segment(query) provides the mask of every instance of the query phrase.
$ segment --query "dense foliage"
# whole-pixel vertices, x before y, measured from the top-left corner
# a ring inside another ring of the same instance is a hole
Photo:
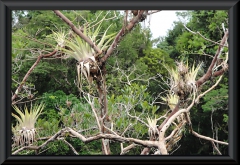
[[[166,37],[158,40],[157,47],[152,46],[155,41],[152,38],[150,29],[144,27],[139,24],[126,36],[122,39],[113,54],[107,61],[106,65],[107,75],[106,80],[107,84],[109,116],[116,119],[114,129],[123,132],[130,124],[134,125],[125,133],[126,137],[145,139],[148,135],[148,128],[130,117],[121,110],[121,105],[129,105],[129,113],[146,118],[150,115],[162,115],[166,112],[168,107],[162,104],[162,100],[157,95],[162,94],[165,98],[166,82],[169,74],[166,67],[176,67],[175,61],[185,60],[191,65],[203,62],[203,66],[200,70],[199,78],[206,70],[214,55],[218,45],[208,41],[199,35],[191,33],[184,27],[182,22],[175,22],[173,29],[168,31]],[[42,60],[30,75],[22,91],[19,95],[20,101],[16,103],[19,107],[30,106],[29,98],[34,103],[43,102],[46,106],[36,123],[38,143],[39,146],[45,141],[40,139],[52,136],[62,128],[70,127],[86,136],[97,133],[93,112],[76,85],[76,78],[77,72],[75,59],[49,59]],[[12,91],[14,92],[26,73],[36,60],[37,56],[51,52],[56,47],[52,35],[53,31],[69,30],[68,26],[51,11],[13,11],[12,36]],[[217,139],[228,141],[228,77],[226,73],[219,85],[205,95],[191,111],[192,122],[193,128],[201,134]],[[198,32],[205,37],[217,42],[223,37],[222,22],[227,29],[228,17],[227,11],[200,11],[196,10],[177,14],[188,19],[186,26],[193,31]],[[76,25],[84,25],[88,22],[97,22],[103,19],[114,18],[102,22],[102,29],[109,29],[109,33],[118,32],[122,26],[123,14],[118,11],[61,11]],[[198,139],[185,130],[184,136],[178,143],[180,147],[171,154],[182,155],[215,155],[211,142]],[[69,136],[64,139],[73,146],[80,155],[101,154],[101,145],[100,140],[85,144],[80,140]],[[45,150],[37,154],[44,155],[70,155],[74,153],[67,144],[59,140],[48,144]],[[119,144],[111,140],[110,145],[112,154],[119,154]],[[143,147],[138,146],[126,154],[140,154]],[[210,88],[217,80],[212,79],[203,86],[203,90]],[[228,154],[228,146],[220,146],[223,155]],[[23,151],[19,154],[34,154],[34,151]],[[93,103],[98,106],[96,98]],[[13,120],[13,126],[17,122]]]

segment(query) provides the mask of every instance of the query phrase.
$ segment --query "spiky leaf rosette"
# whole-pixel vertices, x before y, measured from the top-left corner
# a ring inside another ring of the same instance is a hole
[[[179,61],[181,62],[176,62],[177,64],[177,68],[180,75],[184,76],[188,71],[188,61],[186,65],[185,65],[183,61]]]
[[[95,61],[94,55],[94,51],[89,43],[86,42],[76,34],[73,34],[71,38],[66,38],[66,35],[62,32],[55,32],[53,33],[58,44],[58,49],[64,53],[69,57],[75,58],[78,62],[87,60],[87,59],[91,58],[92,61]],[[94,44],[95,42],[97,46],[100,50],[104,50],[108,48],[109,44],[113,39],[115,37],[116,33],[111,34],[107,35],[107,32],[111,25],[105,31],[102,36],[99,35],[101,27],[101,23],[99,25],[93,33],[92,29],[88,28],[85,26],[83,29],[83,34],[91,39]]]
[[[185,81],[187,88],[187,90],[191,91],[194,90],[195,92],[196,87],[195,83],[196,81],[196,77],[198,73],[198,72],[200,69],[202,65],[202,63],[200,63],[200,65],[199,63],[195,69],[194,64],[192,67],[185,76]]]
[[[54,38],[57,43],[57,48],[60,47],[61,48],[65,46],[65,41],[66,35],[62,30],[59,32],[54,32],[53,30],[53,40]]]
[[[156,135],[158,135],[157,122],[156,116],[154,119],[152,119],[148,117],[147,118],[148,123],[149,127],[149,128],[148,132],[150,138],[151,137],[156,139]]]
[[[167,69],[170,76],[170,81],[169,85],[170,87],[170,91],[175,93],[175,94],[179,92],[181,90],[183,82],[182,84],[182,80],[181,77],[178,71],[178,69],[170,68],[164,65],[165,68]]]
[[[16,117],[17,123],[15,127],[12,127],[12,129],[14,136],[14,144],[15,146],[24,145],[28,145],[32,143],[35,139],[35,132],[36,134],[35,125],[36,121],[39,116],[44,108],[44,104],[42,103],[40,104],[31,106],[30,110],[29,111],[25,105],[25,109],[24,113],[15,105],[13,105],[14,110],[16,111],[17,115],[13,113],[12,114],[12,115],[15,119]]]
[[[78,62],[77,68],[78,78],[78,82],[81,89],[81,87],[83,74],[87,80],[89,84],[92,82],[92,78],[89,73],[95,73],[98,71],[98,67],[94,55],[94,51],[90,45],[82,39],[76,34],[72,35],[72,38],[68,39],[66,39],[64,34],[53,33],[57,36],[61,38],[60,40],[59,38],[55,41],[59,41],[58,45],[62,45],[60,44],[63,43],[66,45],[62,46],[58,46],[58,49],[67,55],[67,57],[75,58]],[[103,34],[104,35],[99,35],[101,27],[101,22],[96,29],[94,32],[92,28],[87,28],[86,25],[83,29],[83,34],[91,39],[94,44],[95,42],[97,46],[101,51],[105,50],[109,47],[109,43],[113,40],[116,34],[116,33],[111,34],[107,35],[107,31],[112,26],[110,25]]]
[[[163,101],[164,99],[165,103],[166,101],[168,105],[171,110],[173,110],[176,106],[178,102],[179,98],[176,94],[169,94],[165,97],[161,97]]]

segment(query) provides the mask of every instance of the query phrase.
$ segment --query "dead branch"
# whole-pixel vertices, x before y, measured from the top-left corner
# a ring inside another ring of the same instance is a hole
[[[92,127],[92,128],[81,130],[78,131],[78,133],[86,132],[90,130],[94,130],[99,128],[95,127]]]
[[[221,80],[223,76],[220,76],[216,83],[210,88],[203,93],[199,95],[198,96],[195,101],[195,103],[198,103],[200,98],[204,96],[204,95],[212,90],[218,85]]]
[[[132,18],[132,19],[127,26],[121,29],[115,38],[113,42],[109,48],[108,49],[105,55],[101,58],[100,63],[99,65],[101,66],[107,59],[112,53],[117,46],[123,36],[133,29],[133,28],[141,19],[144,12],[144,10],[140,10],[140,11],[136,17]]]
[[[124,135],[127,130],[131,127],[132,127],[132,126],[131,122],[123,132],[121,135],[122,137]]]
[[[88,93],[88,100],[84,95],[84,97],[87,101],[91,107],[92,110],[94,114],[95,118],[96,119],[99,131],[101,131],[101,126],[99,121],[99,117],[97,116],[96,109],[94,107],[93,101],[91,101],[90,96]]]
[[[120,154],[120,155],[124,155],[125,154],[130,150],[136,146],[138,145],[136,144],[134,144],[134,143],[122,149],[121,153]],[[122,143],[121,142],[121,144],[122,144]]]
[[[163,122],[158,128],[158,129],[160,132],[162,128],[166,123],[169,119],[170,118],[177,112],[178,112],[179,108],[179,106],[180,102],[179,102],[170,114]]]
[[[55,50],[51,53],[47,54],[38,56],[37,60],[36,61],[29,70],[24,77],[22,81],[16,90],[14,96],[13,94],[11,101],[12,99],[12,104],[14,104],[14,102],[13,102],[18,96],[18,95],[20,92],[22,88],[22,87],[25,83],[27,79],[31,73],[38,64],[42,58],[46,58],[51,56],[55,54],[57,51],[58,50]]]
[[[72,129],[68,127],[66,130],[68,132],[77,137],[85,143],[88,143],[95,140],[102,139],[106,139],[113,140],[121,142],[125,142],[138,144],[146,147],[156,147],[158,146],[158,142],[154,141],[138,140],[140,139],[130,138],[126,138],[118,135],[108,134],[100,134],[87,138],[86,138],[82,135]]]
[[[57,139],[60,140],[61,140],[65,143],[71,148],[75,155],[80,155],[78,153],[73,146],[62,137]]]
[[[202,139],[210,141],[224,145],[228,145],[228,143],[226,142],[219,141],[206,136],[201,135],[194,131],[192,131],[192,133],[193,135]]]
[[[227,45],[216,42],[205,37],[199,32],[197,32],[199,31],[195,32],[186,27],[187,26],[183,24],[183,25],[185,28],[186,29],[193,34],[196,34],[200,36],[205,40],[213,43],[217,45],[222,45],[220,46],[229,47]]]
[[[165,144],[165,138],[164,138],[166,130],[168,129],[170,125],[177,117],[178,116],[182,113],[189,112],[189,110],[193,107],[195,100],[195,91],[193,94],[193,98],[192,103],[187,107],[189,108],[179,110],[173,114],[172,114],[170,118],[169,117],[165,120],[166,122],[162,125],[161,123],[162,127],[159,131],[160,131],[159,136],[159,144],[160,142],[159,148],[160,152],[165,155],[166,154],[168,154]]]
[[[151,148],[147,147],[145,148],[144,148],[140,155],[148,155],[150,151],[150,149]]]
[[[103,126],[103,127],[113,134],[115,135],[119,135],[118,134],[104,125]]]
[[[34,101],[34,100],[38,100],[43,98],[33,98],[35,99],[31,99],[27,101],[20,102],[22,99],[12,102],[12,105],[18,104],[22,104]]]
[[[226,31],[224,36],[223,37],[214,57],[207,71],[201,78],[197,80],[195,84],[196,84],[197,87],[201,86],[202,84],[208,80],[209,80],[212,75],[213,68],[216,63],[217,60],[223,47],[227,41],[229,33],[230,32]]]
[[[129,113],[129,111],[127,111],[127,115],[132,118],[135,119],[141,123],[147,126],[148,128],[149,126],[149,125],[138,117],[139,116],[134,116]]]
[[[125,15],[123,24],[123,28],[125,28],[127,24],[128,12],[128,10],[125,10]]]
[[[215,149],[218,154],[218,155],[222,155],[222,154],[217,147],[213,141],[211,141],[212,144],[214,149]]]
[[[172,135],[176,135],[175,134],[179,129],[185,125],[186,121],[184,121],[186,120],[182,121],[182,123],[181,123],[173,130],[169,136],[165,138],[165,142],[166,141],[172,138],[174,136]]]

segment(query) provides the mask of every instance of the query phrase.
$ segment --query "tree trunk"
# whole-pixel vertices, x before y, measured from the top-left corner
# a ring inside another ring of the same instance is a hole
[[[104,133],[110,133],[106,130],[105,130],[104,126],[108,119],[108,113],[107,100],[106,83],[106,70],[105,65],[106,64],[102,65],[101,72],[98,74],[97,79],[97,85],[99,97],[100,111],[101,122],[100,123],[101,127],[101,131],[104,135]],[[104,141],[106,140],[102,139],[102,153],[106,155],[110,155],[111,153],[110,148],[109,141]]]

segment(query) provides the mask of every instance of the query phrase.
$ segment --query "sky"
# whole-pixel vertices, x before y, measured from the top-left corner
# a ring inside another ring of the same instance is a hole
[[[178,21],[178,18],[175,13],[180,11],[166,10],[155,13],[153,14],[147,19],[150,19],[150,23],[149,25],[148,20],[145,22],[145,26],[150,26],[151,31],[153,35],[152,37],[153,39],[162,36],[160,37],[165,37],[167,34],[168,30],[173,28],[173,23],[174,21]]]

